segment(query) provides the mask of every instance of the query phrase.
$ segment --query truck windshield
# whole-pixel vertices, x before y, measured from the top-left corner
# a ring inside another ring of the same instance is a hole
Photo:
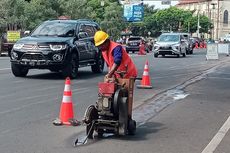
[[[47,22],[42,24],[30,35],[33,36],[50,36],[67,37],[73,37],[74,35],[75,24],[71,23],[55,22]]]
[[[159,42],[178,42],[179,40],[179,35],[161,35],[158,39]]]

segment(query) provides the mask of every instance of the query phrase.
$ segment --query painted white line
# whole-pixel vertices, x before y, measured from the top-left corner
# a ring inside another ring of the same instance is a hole
[[[230,80],[230,78],[222,77],[215,77],[209,76],[206,78],[211,79],[219,79],[224,80],[222,79],[226,80]]]
[[[223,125],[219,130],[217,133],[206,147],[202,152],[203,153],[213,153],[220,143],[230,128],[230,116],[229,116],[225,123]]]
[[[6,70],[10,70],[12,68],[4,68],[0,69],[0,71]]]

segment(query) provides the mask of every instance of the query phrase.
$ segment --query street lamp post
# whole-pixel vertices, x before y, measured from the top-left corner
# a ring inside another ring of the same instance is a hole
[[[200,38],[200,29],[199,31],[200,27],[200,15],[198,10],[198,16],[197,29],[197,37]]]
[[[215,39],[215,36],[214,38],[215,34],[215,14],[214,10],[215,10],[216,3],[211,3],[212,7],[212,20],[213,24],[212,35],[212,39]]]
[[[197,37],[200,38],[200,3],[198,0],[198,5],[197,18]]]

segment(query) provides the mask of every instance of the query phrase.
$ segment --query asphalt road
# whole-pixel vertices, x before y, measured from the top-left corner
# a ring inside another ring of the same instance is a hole
[[[48,153],[75,152],[88,153],[92,152],[97,153],[122,153],[126,152],[139,153],[200,153],[205,150],[205,146],[209,149],[208,145],[212,139],[215,145],[211,144],[216,153],[226,153],[230,151],[229,144],[230,138],[225,127],[225,137],[223,130],[220,129],[228,118],[230,110],[229,97],[230,59],[222,54],[219,60],[209,61],[205,60],[205,51],[197,50],[193,55],[189,55],[185,58],[165,57],[167,58],[153,58],[152,54],[144,56],[131,55],[138,68],[140,77],[142,76],[144,65],[147,59],[149,62],[150,75],[153,89],[135,89],[134,104],[134,118],[139,123],[136,136],[117,137],[106,135],[104,139],[97,139],[87,143],[87,145],[74,148],[73,143],[77,137],[82,138],[84,135],[85,126],[74,127],[70,126],[54,126],[51,121],[58,117],[61,102],[63,94],[64,81],[59,73],[52,73],[46,70],[31,70],[26,78],[19,78],[15,77],[11,74],[10,65],[8,57],[0,57],[0,134],[0,151],[6,153]],[[97,75],[92,73],[89,68],[82,68],[77,79],[71,80],[72,86],[75,117],[77,120],[81,120],[88,105],[96,103],[97,97],[97,83],[103,80],[103,74]],[[219,144],[215,142],[220,138],[224,139]],[[217,134],[217,139],[212,138]],[[223,135],[218,138],[218,134]],[[140,84],[137,80],[136,84]]]

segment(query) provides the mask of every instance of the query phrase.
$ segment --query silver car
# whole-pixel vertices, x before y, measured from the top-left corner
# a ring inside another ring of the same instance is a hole
[[[153,49],[154,55],[154,57],[158,57],[158,55],[162,55],[164,57],[166,55],[175,55],[178,57],[180,57],[181,54],[184,57],[186,57],[186,41],[183,36],[182,34],[178,33],[165,33],[161,34],[154,45]]]

